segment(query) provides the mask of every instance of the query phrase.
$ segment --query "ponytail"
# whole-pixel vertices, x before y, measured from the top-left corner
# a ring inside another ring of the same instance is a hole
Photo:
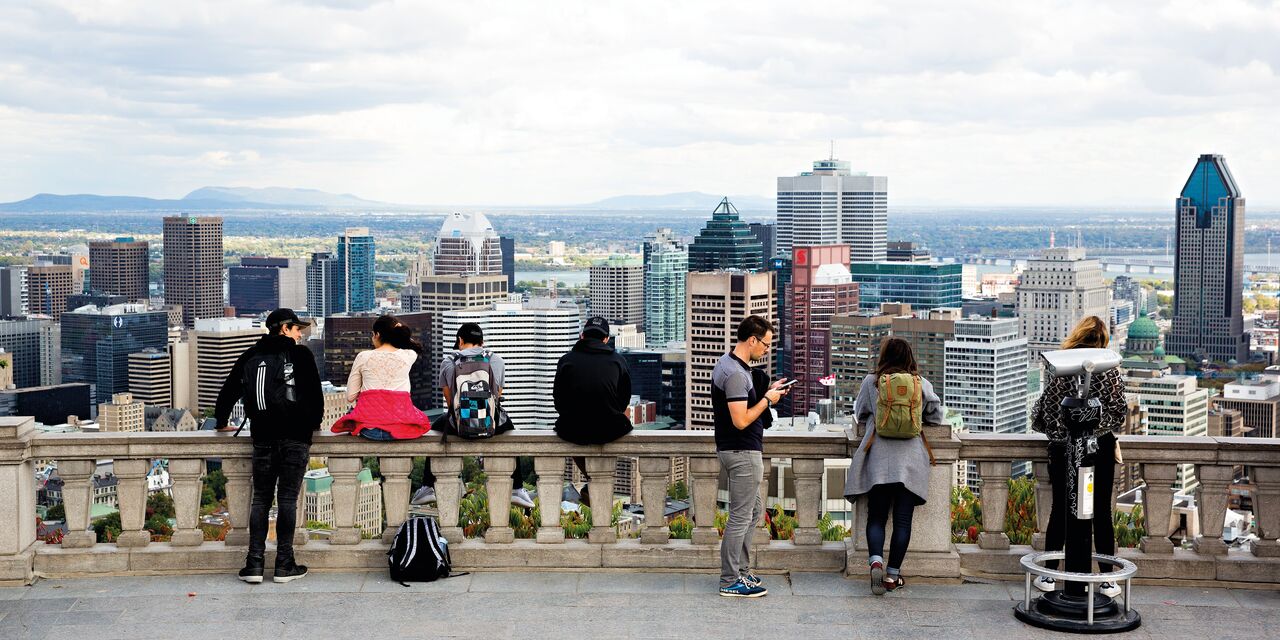
[[[381,342],[391,345],[398,349],[408,349],[419,353],[423,352],[423,344],[413,339],[411,328],[392,315],[388,314],[378,318],[373,325],[373,332],[377,334]]]

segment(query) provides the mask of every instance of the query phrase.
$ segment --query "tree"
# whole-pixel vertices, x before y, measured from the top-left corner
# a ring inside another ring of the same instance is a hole
[[[1253,313],[1257,310],[1258,306],[1257,301],[1253,298],[1244,298],[1242,304],[1242,308],[1245,313]]]
[[[45,520],[48,521],[59,521],[57,522],[65,521],[65,508],[64,504],[60,503],[50,507],[46,513]]]
[[[215,500],[223,500],[226,496],[226,479],[225,475],[221,469],[217,469],[208,473],[205,477],[203,481],[204,486],[208,487],[212,490]]]
[[[97,542],[115,542],[122,531],[122,526],[119,512],[117,511],[94,521],[92,525],[97,537]]]
[[[173,499],[168,495],[162,492],[158,492],[149,495],[147,500],[146,509],[146,516],[148,519],[156,516],[163,518],[172,518],[176,517],[176,508]]]
[[[687,484],[683,481],[678,481],[668,488],[668,496],[674,500],[687,501],[691,498]]]

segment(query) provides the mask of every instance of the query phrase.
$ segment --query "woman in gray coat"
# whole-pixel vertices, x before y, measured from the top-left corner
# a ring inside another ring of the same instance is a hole
[[[923,424],[942,424],[945,418],[942,404],[929,382],[918,376],[918,369],[910,344],[900,338],[888,337],[882,343],[876,370],[864,379],[855,403],[855,415],[859,424],[866,424],[866,434],[853,456],[844,491],[846,499],[854,503],[859,496],[866,495],[868,503],[866,531],[872,592],[879,595],[905,585],[899,572],[910,540],[914,507],[926,503],[932,455],[922,437],[904,439],[874,438],[878,395],[877,381],[881,376],[902,373],[916,375],[921,387]],[[886,573],[883,551],[886,527],[891,510],[894,527]]]

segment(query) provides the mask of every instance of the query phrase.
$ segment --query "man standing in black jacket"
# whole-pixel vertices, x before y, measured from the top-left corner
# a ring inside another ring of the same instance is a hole
[[[321,383],[312,352],[300,343],[306,323],[290,309],[280,308],[268,315],[266,322],[269,332],[237,359],[219,394],[215,410],[215,419],[219,431],[234,431],[227,423],[234,404],[243,399],[254,448],[252,469],[253,489],[249,526],[250,539],[245,568],[239,572],[239,579],[254,584],[263,582],[269,512],[274,498],[278,506],[276,527],[277,551],[273,581],[279,583],[288,582],[307,575],[307,567],[295,563],[293,544],[298,498],[308,464],[312,433],[319,429],[323,414]],[[246,386],[246,368],[250,364],[259,372]]]
[[[589,319],[573,349],[559,360],[555,377],[553,396],[558,415],[555,430],[559,437],[571,443],[582,445],[604,444],[618,439],[633,430],[631,422],[625,412],[631,399],[631,381],[627,361],[616,352],[610,341],[609,325],[605,319],[597,316]],[[586,474],[584,457],[574,457],[575,463]],[[582,492],[585,500],[586,492],[585,485]]]

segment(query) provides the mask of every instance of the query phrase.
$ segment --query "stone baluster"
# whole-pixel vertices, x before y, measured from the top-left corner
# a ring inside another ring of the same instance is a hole
[[[222,469],[226,479],[226,493],[230,526],[225,536],[225,545],[230,546],[247,546],[249,542],[249,533],[248,529],[252,495],[251,477],[252,473],[252,458],[222,458]]]
[[[300,486],[297,500],[294,541],[293,543],[295,547],[303,546],[307,544],[309,537],[309,531],[307,527],[308,517],[306,506],[306,480],[304,476]]]
[[[151,461],[144,459],[132,459],[124,460],[116,459],[113,464],[114,472],[118,479],[117,490],[122,533],[118,537],[117,543],[119,547],[144,547],[150,543],[151,533],[145,529],[147,493],[146,477]]]
[[[538,456],[534,461],[537,478],[538,496],[541,519],[536,536],[536,542],[544,544],[558,544],[564,542],[565,536],[561,521],[561,500],[564,488],[564,458],[559,456]]]
[[[487,478],[486,484],[490,517],[490,525],[484,536],[485,541],[489,543],[511,543],[514,539],[514,532],[510,525],[510,499],[513,487],[512,473],[516,467],[516,459],[512,457],[484,456],[484,466]]]
[[[718,457],[690,457],[689,462],[689,470],[692,477],[695,525],[692,535],[692,544],[713,545],[718,543],[720,539],[719,533],[715,527],[716,503],[720,467]]]
[[[1203,555],[1220,556],[1227,554],[1227,548],[1222,538],[1225,516],[1228,504],[1228,494],[1233,478],[1233,470],[1231,466],[1203,465],[1197,465],[1196,473],[1200,484],[1196,491],[1196,499],[1201,535],[1194,540],[1193,545],[1196,552]]]
[[[354,545],[360,543],[362,536],[361,530],[355,525],[355,519],[359,494],[359,483],[358,476],[362,468],[362,459],[355,457],[328,457],[328,467],[333,480],[331,488],[336,526],[330,538],[330,543],[336,545]]]
[[[1036,531],[1032,537],[1032,545],[1035,550],[1045,551],[1045,540],[1049,522],[1052,505],[1053,488],[1049,473],[1047,462],[1034,462],[1036,513]]]
[[[592,543],[600,544],[617,542],[617,534],[612,522],[614,484],[617,464],[617,456],[605,456],[603,457],[586,457],[586,464],[589,477],[589,493],[592,515],[592,527],[588,534],[588,540]]]
[[[1276,543],[1280,535],[1280,467],[1252,466],[1250,473],[1256,488],[1253,493],[1253,504],[1256,520],[1259,540],[1252,545],[1253,556],[1262,557],[1280,557],[1280,544]]]
[[[979,534],[978,543],[980,548],[997,550],[1010,548],[1010,542],[1004,528],[1009,492],[1009,481],[1011,470],[1011,463],[1007,461],[979,461],[978,467],[981,484],[980,499],[983,524],[983,531]]]
[[[27,583],[32,579],[32,556],[36,539],[35,506],[36,489],[33,465],[27,457],[26,444],[34,431],[34,421],[30,418],[0,418],[0,521],[5,522],[5,526],[0,526],[0,583],[12,580]]]
[[[1147,535],[1141,539],[1140,548],[1144,553],[1155,554],[1172,554],[1174,546],[1168,538],[1170,531],[1170,520],[1175,489],[1173,485],[1177,472],[1177,465],[1165,464],[1143,463],[1142,473],[1146,486],[1143,491],[1143,506]]]
[[[770,494],[769,488],[770,480],[770,474],[780,472],[773,467],[771,458],[762,455],[763,474],[758,491],[759,500],[763,510],[759,522],[757,522],[752,540],[753,545],[768,545],[772,538],[768,523],[765,516],[769,509],[768,499]],[[779,486],[782,484],[780,479]]]
[[[671,536],[665,517],[665,507],[667,495],[667,482],[672,460],[668,457],[641,457],[638,462],[642,488],[642,502],[645,509],[644,524],[640,538],[642,544],[666,544]]]
[[[462,529],[459,525],[460,504],[463,492],[461,473],[463,466],[463,459],[459,457],[436,456],[431,458],[432,473],[436,476],[434,485],[437,501],[439,524],[442,534],[446,539],[455,542],[460,542],[464,537]]]
[[[792,471],[795,476],[796,508],[797,527],[794,533],[793,540],[796,545],[814,545],[821,544],[822,538],[818,525],[820,506],[822,499],[822,481],[825,465],[823,459],[792,459]]]
[[[95,460],[60,460],[58,464],[58,474],[63,481],[63,500],[67,530],[62,541],[63,548],[85,548],[93,546],[96,542],[96,534],[90,527],[90,516],[92,501],[92,488],[91,477],[96,467]]]
[[[204,533],[199,527],[200,502],[205,464],[203,459],[195,458],[170,459],[168,470],[172,484],[172,495],[175,506],[175,525],[170,544],[176,547],[200,546],[204,540]]]
[[[400,527],[407,518],[410,495],[410,482],[409,475],[412,470],[413,462],[412,457],[379,457],[379,468],[383,478],[382,491],[386,524],[382,537],[384,542],[390,543]]]

